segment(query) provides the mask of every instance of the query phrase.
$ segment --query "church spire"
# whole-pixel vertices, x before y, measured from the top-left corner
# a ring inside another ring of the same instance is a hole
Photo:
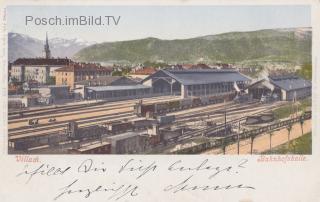
[[[49,47],[48,38],[47,31],[46,34],[46,42],[44,46],[45,56],[46,60],[47,59],[51,58],[51,53]]]

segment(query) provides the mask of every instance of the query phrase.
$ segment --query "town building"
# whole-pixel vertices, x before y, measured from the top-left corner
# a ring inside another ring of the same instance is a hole
[[[157,68],[153,67],[139,67],[141,68],[133,69],[133,71],[130,75],[130,77],[135,78],[137,78],[144,79],[150,75],[154,74],[157,70]]]
[[[153,94],[170,94],[181,95],[182,98],[207,96],[216,95],[222,94],[228,92],[234,92],[242,88],[250,83],[250,78],[249,78],[234,70],[203,69],[191,70],[160,70],[146,78],[141,82],[145,85],[152,87]]]
[[[12,63],[11,70],[11,81],[26,82],[30,81],[31,80],[36,81],[40,84],[43,84],[54,83],[55,70],[59,69],[60,68],[68,66],[71,62],[71,60],[67,58],[20,58],[16,60]]]
[[[40,96],[39,94],[35,94],[29,95],[29,94],[27,95],[9,95],[8,98],[8,108],[11,109],[15,109],[15,110],[24,108],[28,107],[32,107],[37,105],[38,104],[38,100]]]
[[[39,99],[39,103],[48,104],[56,103],[57,101],[61,100],[65,100],[70,98],[70,95],[69,86],[65,85],[63,86],[49,85],[47,86],[41,86],[37,88],[39,93],[41,96]]]
[[[10,70],[10,82],[27,82],[31,80],[39,83],[40,84],[54,84],[55,80],[54,78],[56,69],[67,66],[71,63],[71,60],[67,58],[52,58],[48,40],[48,36],[46,33],[46,41],[44,47],[44,51],[45,55],[44,58],[19,58],[16,60],[9,66]]]
[[[71,63],[70,65],[55,70],[55,75],[56,85],[67,85],[72,89],[74,89],[75,85],[75,83],[81,81],[85,80],[96,79],[100,77],[105,76],[111,75],[112,71],[112,68],[104,67],[99,64],[93,63]]]
[[[252,95],[254,99],[260,99],[264,95],[270,95],[274,94],[281,100],[292,101],[296,99],[300,99],[311,96],[312,90],[312,86],[311,81],[306,80],[294,75],[280,75],[278,76],[270,76],[266,78],[257,81],[253,83],[247,87],[248,93]]]

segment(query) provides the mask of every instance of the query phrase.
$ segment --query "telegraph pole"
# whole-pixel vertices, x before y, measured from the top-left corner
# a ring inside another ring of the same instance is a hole
[[[239,152],[240,148],[239,150],[240,146],[240,119],[239,122],[239,126],[238,130],[237,143],[237,150],[238,156],[240,154],[240,150]]]
[[[225,138],[227,135],[227,116],[226,105],[226,101],[224,98],[224,119],[225,125],[224,123],[225,129]]]
[[[226,101],[224,98],[224,115],[225,125],[224,123],[225,127],[225,136],[223,140],[223,152],[225,155],[226,151],[226,144],[225,139],[227,136],[227,116],[226,105]]]

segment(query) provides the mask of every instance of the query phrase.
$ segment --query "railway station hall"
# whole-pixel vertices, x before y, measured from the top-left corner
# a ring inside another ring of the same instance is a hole
[[[183,98],[216,95],[222,94],[227,92],[238,91],[244,88],[244,86],[249,84],[251,80],[246,76],[242,74],[235,70],[227,69],[222,70],[220,69],[209,69],[187,70],[174,70],[169,69],[165,70],[160,70],[144,79],[142,82],[144,85],[152,87],[153,93],[160,94],[168,94],[179,95]]]
[[[283,75],[279,76],[271,76],[252,83],[251,85],[247,86],[248,93],[252,95],[254,99],[260,99],[264,95],[271,94],[275,94],[281,100],[287,101],[291,101],[295,99],[300,99],[311,96],[312,86],[311,81],[306,80],[295,75]]]

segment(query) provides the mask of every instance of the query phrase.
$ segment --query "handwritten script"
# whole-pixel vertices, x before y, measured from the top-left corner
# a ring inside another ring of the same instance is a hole
[[[245,159],[225,165],[218,165],[206,159],[191,163],[183,160],[168,161],[167,165],[154,161],[141,160],[132,158],[124,160],[118,164],[112,164],[88,158],[82,161],[78,164],[60,166],[47,163],[35,164],[26,164],[16,176],[18,179],[23,181],[27,186],[33,183],[37,183],[37,180],[54,181],[56,188],[55,193],[52,194],[52,200],[57,201],[62,198],[73,197],[82,197],[87,199],[95,195],[104,193],[106,199],[117,201],[121,199],[126,199],[143,195],[146,190],[151,191],[150,182],[158,181],[157,186],[153,187],[152,190],[157,189],[156,193],[161,192],[175,195],[184,192],[191,192],[199,191],[203,192],[218,191],[241,190],[255,190],[254,186],[239,182],[228,183],[228,179],[236,179],[243,170],[247,168],[248,160]],[[60,181],[63,184],[59,186]]]

